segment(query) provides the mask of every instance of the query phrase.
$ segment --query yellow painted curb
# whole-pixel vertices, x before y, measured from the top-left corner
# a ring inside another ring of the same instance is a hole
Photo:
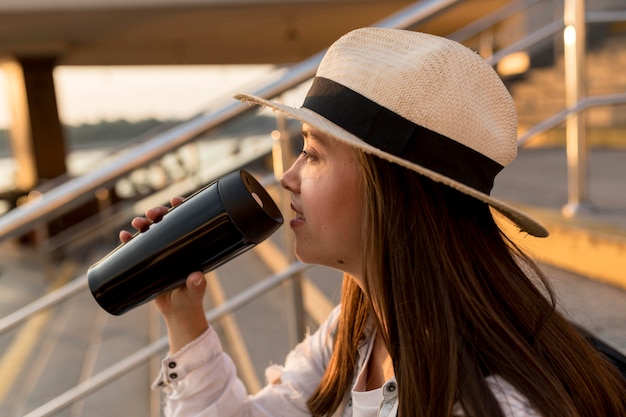
[[[515,228],[510,222],[503,220],[499,221],[500,225],[511,239],[539,261],[596,280],[626,289],[626,233],[618,230],[613,230],[590,223],[577,220],[564,219],[560,214],[548,211],[524,207],[525,212],[542,222],[550,232],[550,236],[546,238],[537,238],[520,233]],[[503,217],[496,215],[500,220]]]

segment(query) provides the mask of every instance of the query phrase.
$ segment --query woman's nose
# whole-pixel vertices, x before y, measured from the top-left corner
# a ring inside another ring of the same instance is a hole
[[[297,175],[296,171],[295,166],[297,162],[290,167],[290,168],[285,171],[281,177],[280,182],[281,186],[285,189],[296,194],[297,190]]]

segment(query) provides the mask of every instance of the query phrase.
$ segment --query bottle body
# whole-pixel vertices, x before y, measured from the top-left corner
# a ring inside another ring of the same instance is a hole
[[[283,222],[280,212],[265,190],[246,171],[238,171],[224,177],[202,189],[166,213],[161,220],[152,224],[148,230],[135,234],[132,239],[121,245],[89,268],[88,273],[89,286],[93,296],[103,309],[114,315],[119,315],[183,284],[188,274],[199,270],[207,272],[221,265],[253,247],[272,234]]]

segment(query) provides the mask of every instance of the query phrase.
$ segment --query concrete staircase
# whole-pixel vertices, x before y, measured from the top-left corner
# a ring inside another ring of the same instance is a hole
[[[523,78],[509,81],[508,86],[516,102],[520,128],[522,132],[565,108],[564,61],[562,54],[558,54],[553,66],[532,68]],[[586,72],[588,76],[587,87],[587,96],[597,96],[626,92],[626,72],[622,70],[626,65],[626,27],[616,26],[612,29],[607,29],[606,37],[588,42],[588,50]],[[592,147],[613,147],[626,148],[626,105],[594,108],[587,111],[588,133],[588,141]],[[527,147],[563,146],[565,142],[564,128],[558,128],[537,136],[528,142]]]
[[[623,182],[626,177],[626,105],[611,106],[591,108],[585,114],[587,118],[587,136],[590,149],[588,161],[588,210],[574,219],[564,218],[560,211],[568,201],[565,141],[565,128],[561,126],[532,138],[519,152],[518,159],[498,177],[493,194],[517,204],[543,221],[551,232],[549,239],[524,238],[524,244],[529,246],[541,260],[549,264],[626,289],[626,187]],[[521,79],[508,81],[508,86],[516,102],[521,132],[565,108],[564,62],[562,54],[557,54],[554,66],[533,68]],[[626,26],[613,24],[589,32],[587,64],[587,97],[626,92],[626,72],[622,71],[626,63]]]

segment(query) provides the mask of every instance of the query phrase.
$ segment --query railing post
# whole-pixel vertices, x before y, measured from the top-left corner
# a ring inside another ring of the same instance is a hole
[[[302,275],[298,273],[294,275],[293,279],[285,283],[287,289],[288,305],[291,309],[288,319],[289,323],[289,336],[291,345],[294,346],[304,338],[306,331],[306,323],[302,284]],[[274,143],[272,151],[274,174],[279,181],[285,170],[289,168],[295,159],[294,153],[292,149],[284,115],[277,113],[276,116],[278,129],[272,132],[272,136]],[[281,229],[282,235],[282,240],[288,263],[293,263],[296,259],[293,251],[294,243],[294,235],[286,226]],[[291,212],[290,201],[289,194],[285,191],[281,189],[279,205],[283,215]]]
[[[566,101],[567,108],[575,108],[586,95],[585,75],[586,71],[586,33],[585,0],[564,0],[564,46]],[[561,211],[565,217],[572,217],[590,209],[587,196],[587,181],[588,147],[586,136],[586,114],[574,111],[566,120],[566,145],[568,176],[568,201]]]

